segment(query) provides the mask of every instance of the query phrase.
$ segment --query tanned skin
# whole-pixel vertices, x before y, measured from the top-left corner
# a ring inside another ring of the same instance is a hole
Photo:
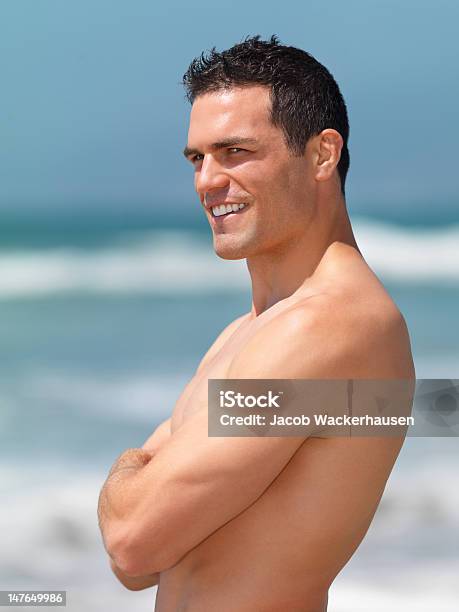
[[[408,331],[402,315],[359,251],[349,219],[337,169],[344,140],[336,130],[326,129],[308,141],[304,156],[292,156],[281,130],[271,123],[269,88],[261,86],[247,86],[199,95],[192,106],[186,155],[194,167],[195,188],[212,230],[216,254],[225,259],[246,259],[252,285],[252,309],[229,324],[212,345],[175,405],[171,418],[164,422],[140,449],[128,449],[115,463],[99,497],[99,521],[114,573],[126,587],[136,590],[159,584],[156,602],[156,612],[267,612],[283,610],[321,612],[327,609],[329,586],[359,545],[371,522],[404,438],[240,437],[208,437],[207,379],[415,378]],[[224,202],[246,203],[246,207],[233,215],[214,218],[211,207]]]

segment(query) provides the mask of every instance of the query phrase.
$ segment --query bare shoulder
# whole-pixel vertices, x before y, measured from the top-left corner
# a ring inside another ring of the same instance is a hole
[[[342,282],[336,282],[336,290],[328,290],[326,298],[327,304],[320,319],[325,327],[327,318],[331,321],[334,329],[342,340],[342,346],[356,357],[356,377],[381,378],[415,378],[415,373],[408,327],[402,313],[382,283],[360,254],[359,255],[352,249],[343,255],[343,270],[336,266],[337,274],[341,273]]]
[[[359,292],[355,284],[338,286],[333,291],[322,293],[299,301],[275,317],[256,334],[234,361],[231,376],[238,377],[269,377],[265,374],[270,371],[272,378],[305,378],[309,377],[350,378],[413,378],[414,372],[408,330],[402,314],[386,292],[369,278],[366,283],[361,283]],[[361,285],[367,285],[363,291]]]

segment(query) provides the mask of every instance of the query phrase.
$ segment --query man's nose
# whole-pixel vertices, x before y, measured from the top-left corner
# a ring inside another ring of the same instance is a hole
[[[216,189],[220,189],[226,187],[229,183],[229,179],[217,161],[211,155],[205,155],[200,168],[195,177],[195,187],[198,194],[204,196],[206,193]]]

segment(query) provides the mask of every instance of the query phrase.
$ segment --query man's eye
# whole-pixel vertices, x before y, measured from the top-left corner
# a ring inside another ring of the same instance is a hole
[[[197,162],[202,161],[203,155],[201,154],[196,154],[191,158],[191,162],[193,163]]]
[[[236,152],[236,153],[240,151],[243,151],[243,149],[235,147],[232,147],[227,150],[230,152]]]

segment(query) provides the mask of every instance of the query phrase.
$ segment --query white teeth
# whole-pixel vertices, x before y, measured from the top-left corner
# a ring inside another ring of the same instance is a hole
[[[246,206],[245,202],[239,204],[235,203],[233,204],[226,204],[228,205],[223,204],[218,206],[212,207],[212,212],[215,217],[221,216],[233,212],[237,212]]]
[[[224,205],[220,205],[222,206],[218,206],[212,207],[212,211],[214,216],[217,217],[226,214],[226,206]]]

